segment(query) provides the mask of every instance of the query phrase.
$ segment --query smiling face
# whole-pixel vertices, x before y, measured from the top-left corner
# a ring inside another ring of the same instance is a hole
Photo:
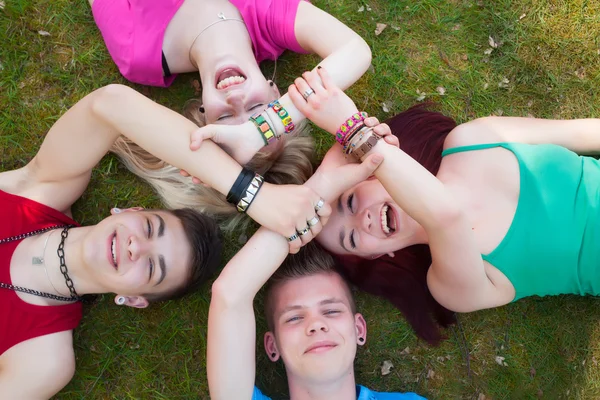
[[[272,292],[273,300],[274,332],[268,332],[265,336],[265,345],[268,355],[275,351],[282,357],[288,374],[288,379],[299,379],[313,383],[328,382],[338,379],[353,371],[353,364],[358,343],[363,344],[366,337],[366,325],[362,316],[353,313],[348,286],[336,272],[325,272],[304,277],[291,279],[274,287]],[[363,338],[363,342],[359,342],[358,337]]]
[[[170,213],[162,211],[139,211],[135,212],[122,212],[111,216],[103,220],[87,235],[83,246],[85,263],[96,284],[108,292],[131,296],[138,296],[143,294],[168,292],[184,284],[189,274],[191,255],[190,245],[179,219]]]
[[[332,215],[316,240],[328,250],[336,254],[351,254],[367,258],[395,252],[409,245],[423,242],[423,229],[396,204],[378,180],[370,179],[360,183],[342,194],[332,206]]]
[[[203,90],[202,95],[203,106],[205,111],[205,119],[207,124],[217,123],[222,124],[240,124],[246,122],[251,115],[263,111],[269,103],[279,97],[279,91],[275,85],[271,86],[257,66],[247,66],[244,72],[238,65],[228,64],[218,68],[214,74],[207,74],[202,77]]]

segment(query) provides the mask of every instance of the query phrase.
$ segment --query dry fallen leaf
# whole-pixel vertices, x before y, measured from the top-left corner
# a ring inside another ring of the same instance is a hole
[[[381,370],[381,374],[384,376],[390,374],[391,370],[393,367],[393,365],[391,361],[387,360],[385,360],[382,365]]]
[[[578,68],[574,73],[579,79],[585,79],[586,76],[585,67],[581,66],[583,67]]]
[[[526,14],[524,13],[519,16],[519,20],[521,20],[526,17]]]
[[[38,34],[42,36],[50,36],[50,33],[46,31],[41,30],[37,32],[39,33]]]
[[[410,349],[411,348],[407,347],[406,348],[402,350],[400,354],[404,355],[406,354],[410,354]]]
[[[418,101],[423,101],[426,97],[426,93],[420,92],[420,91],[418,88],[416,91],[418,97],[415,99]]]
[[[490,37],[489,35],[488,42],[491,48],[497,48],[498,46],[498,44],[491,35]]]
[[[387,26],[386,24],[381,23],[377,23],[376,25],[375,34],[376,36],[380,35]]]
[[[427,379],[431,379],[435,377],[435,372],[431,369],[429,369],[427,375]]]
[[[443,87],[440,86],[436,88],[436,90],[441,96],[445,95],[446,91],[447,90]]]
[[[442,363],[446,361],[446,359],[447,358],[443,357],[439,356],[441,357],[437,357],[437,361]]]
[[[366,6],[366,10],[369,11],[371,11],[372,10],[370,6],[367,4]]]
[[[479,393],[478,398],[478,400],[486,400],[486,396],[482,393]]]
[[[457,24],[453,26],[451,30],[454,31],[456,31],[460,29],[461,27],[461,25],[459,24]]]
[[[364,12],[365,8],[364,6],[360,6],[358,10],[358,12]]]
[[[494,113],[494,115],[498,116],[502,116],[504,112],[503,109],[497,109]]]
[[[467,54],[463,54],[461,57],[461,58],[463,61],[467,61],[468,60],[468,56]]]
[[[544,394],[543,390],[541,389],[539,389],[537,393],[538,398],[542,398]]]
[[[493,48],[489,48],[485,50],[484,53],[484,54],[489,55],[493,52],[494,49]]]
[[[401,28],[397,26],[393,26],[392,24],[391,28],[397,31],[399,31]]]
[[[536,372],[535,368],[531,367],[530,372],[530,377],[533,378],[536,376]]]
[[[496,356],[495,359],[495,361],[498,365],[503,366],[505,358],[505,357],[500,356]]]
[[[389,106],[385,103],[387,102],[384,102],[380,105],[382,106],[382,110],[387,113],[390,111],[389,108]]]
[[[594,355],[592,358],[592,362],[594,365],[595,366],[597,365],[597,361]]]
[[[3,10],[5,6],[5,5],[4,1],[0,1],[0,10]]]
[[[368,69],[369,72],[371,73],[375,73],[375,70],[373,64],[371,64]]]
[[[501,82],[498,83],[498,87],[503,88],[508,88],[510,82],[508,78],[504,77]]]

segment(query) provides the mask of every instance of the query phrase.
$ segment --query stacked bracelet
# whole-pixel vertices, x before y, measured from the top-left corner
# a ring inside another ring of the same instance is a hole
[[[238,211],[243,213],[246,212],[253,201],[264,182],[264,178],[260,175],[246,168],[243,168],[229,192],[226,198],[228,202],[235,205]]]
[[[281,120],[284,126],[285,133],[291,133],[295,129],[295,125],[293,123],[292,119],[286,109],[280,104],[277,99],[268,105],[268,108],[272,108],[273,110]]]
[[[259,132],[264,142],[266,147],[273,139],[277,138],[275,131],[271,126],[266,120],[264,116],[259,113],[251,116],[250,119],[254,124]]]
[[[344,122],[336,132],[336,139],[340,144],[344,145],[346,137],[353,129],[358,123],[363,123],[364,119],[368,117],[367,113],[363,112],[354,114]]]
[[[373,129],[365,126],[357,132],[357,134],[350,138],[344,148],[344,153],[347,155],[352,155],[358,162],[375,146],[377,142],[381,137],[374,132]],[[366,135],[367,139],[363,140]]]

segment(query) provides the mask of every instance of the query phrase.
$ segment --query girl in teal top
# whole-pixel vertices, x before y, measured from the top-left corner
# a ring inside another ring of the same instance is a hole
[[[402,263],[402,250],[418,244],[428,244],[431,254],[431,265],[426,274],[426,285],[437,303],[452,311],[465,312],[500,306],[524,297],[564,294],[597,295],[600,290],[600,166],[597,160],[581,155],[597,153],[600,149],[600,119],[548,120],[528,118],[486,117],[454,127],[443,141],[443,158],[435,176],[401,149],[411,138],[401,139],[399,148],[391,139],[379,140],[368,155],[379,154],[384,160],[375,173],[376,178],[362,182],[341,194],[332,205],[333,213],[317,240],[330,251],[346,259],[359,257],[370,261],[361,265],[362,271],[347,273],[358,285],[384,296],[394,290],[391,279],[380,280],[366,271],[383,259],[387,264]],[[332,84],[325,73],[321,73],[322,85],[316,73],[307,75],[309,79],[296,82],[297,90],[289,92],[301,112],[318,125],[324,127],[340,125],[357,110],[353,102]],[[342,157],[340,146],[336,144],[328,153],[321,167],[322,171],[354,159]],[[309,85],[318,95],[319,110],[295,94],[303,92]],[[412,152],[424,159],[428,157],[427,149],[434,137],[426,137],[420,149]],[[380,134],[390,134],[390,127],[382,123],[373,129]],[[421,111],[420,120],[426,120],[436,113]],[[395,292],[402,291],[403,282],[398,278]],[[415,119],[406,125],[408,129],[421,122]],[[426,132],[429,127],[422,124],[420,130]]]

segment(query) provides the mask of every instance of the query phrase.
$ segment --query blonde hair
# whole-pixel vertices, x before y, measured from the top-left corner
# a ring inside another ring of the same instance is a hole
[[[193,184],[190,177],[184,177],[179,173],[179,169],[155,157],[127,138],[121,135],[109,150],[117,155],[129,170],[150,184],[158,194],[164,206],[170,209],[189,208],[211,215],[219,220],[223,230],[230,231],[237,227],[246,228],[250,220],[245,214],[240,214],[233,205],[227,202],[224,195],[213,189],[200,184]],[[310,135],[308,121],[305,120],[296,125],[295,136],[285,138],[285,142],[274,151],[259,151],[245,166],[264,176],[267,182],[275,184],[303,184],[312,175],[314,167],[315,147],[314,141]],[[204,116],[199,110],[201,103],[199,99],[191,99],[185,106],[183,115],[201,127],[205,125]]]

